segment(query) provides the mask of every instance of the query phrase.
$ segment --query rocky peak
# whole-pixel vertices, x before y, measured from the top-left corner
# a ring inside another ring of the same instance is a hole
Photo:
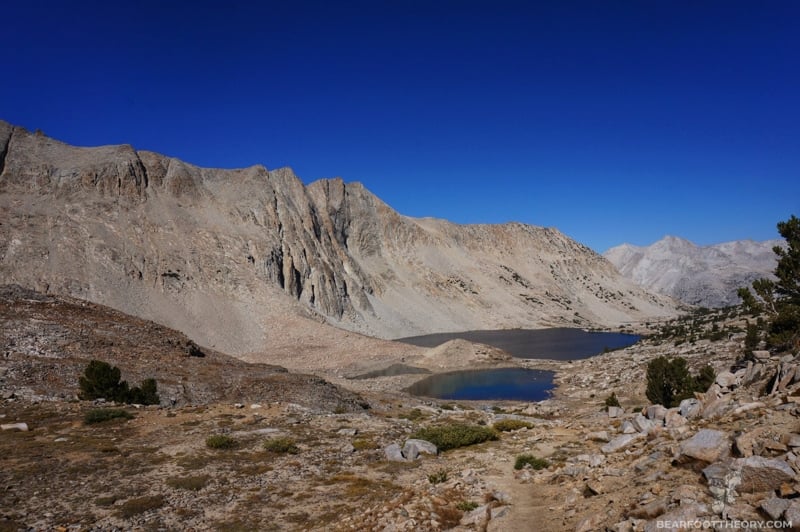
[[[727,306],[738,302],[737,289],[750,284],[753,280],[763,277],[770,277],[777,263],[772,247],[785,244],[782,240],[771,240],[762,242],[746,241],[734,241],[708,246],[700,246],[679,237],[668,236],[651,245],[642,247],[625,244],[607,250],[603,255],[615,265],[621,274],[647,289],[671,296],[690,304],[711,307]]]

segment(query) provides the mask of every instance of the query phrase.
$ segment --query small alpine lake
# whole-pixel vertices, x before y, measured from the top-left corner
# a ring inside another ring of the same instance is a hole
[[[637,335],[612,332],[596,332],[567,328],[532,330],[521,329],[503,330],[469,331],[458,333],[441,333],[400,339],[396,341],[424,347],[434,347],[454,339],[462,339],[501,348],[516,358],[566,360],[575,360],[587,358],[603,352],[631,346],[640,339]],[[520,368],[497,368],[493,369],[461,371],[434,374],[410,386],[406,391],[414,395],[453,400],[503,400],[540,401],[546,399],[553,388],[554,372],[550,371]]]
[[[462,371],[432,375],[415,383],[405,390],[414,395],[452,400],[501,400],[540,401],[548,398],[549,392],[553,387],[554,372],[550,371],[519,368],[496,368],[496,369]]]

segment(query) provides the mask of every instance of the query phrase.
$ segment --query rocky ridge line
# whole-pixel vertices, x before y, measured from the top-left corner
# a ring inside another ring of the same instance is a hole
[[[668,236],[650,245],[642,247],[625,244],[611,248],[602,255],[614,264],[621,274],[646,289],[676,298],[687,304],[715,308],[738,304],[737,288],[750,285],[754,280],[761,278],[772,278],[777,258],[772,250],[774,246],[782,246],[786,243],[780,239],[757,242],[749,240],[735,241],[708,246],[697,246],[688,240]]]

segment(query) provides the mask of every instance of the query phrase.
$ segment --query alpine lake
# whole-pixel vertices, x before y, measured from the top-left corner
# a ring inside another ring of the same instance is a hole
[[[458,333],[441,333],[397,339],[397,341],[423,347],[434,347],[453,339],[461,339],[481,343],[502,349],[515,357],[530,359],[575,360],[586,358],[608,351],[631,346],[640,339],[637,335],[612,332],[592,332],[570,328],[554,328],[535,330],[522,329],[469,331]],[[548,398],[554,386],[552,371],[518,368],[497,368],[492,369],[450,372],[432,375],[415,383],[405,390],[414,395],[449,400],[499,400],[540,401]],[[402,371],[401,367],[393,371]]]

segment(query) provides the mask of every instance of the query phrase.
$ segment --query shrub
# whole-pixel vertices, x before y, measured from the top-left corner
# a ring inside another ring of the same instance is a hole
[[[361,451],[364,450],[371,450],[378,449],[380,446],[373,440],[369,438],[359,438],[352,441],[352,444],[355,450]]]
[[[94,424],[104,422],[109,420],[121,418],[122,419],[134,419],[134,414],[122,409],[104,408],[106,409],[95,409],[87,412],[84,417],[85,424]]]
[[[604,403],[606,408],[606,410],[610,407],[621,407],[621,405],[614,391],[605,399]]]
[[[705,365],[701,370],[698,375],[694,379],[695,383],[694,387],[695,391],[702,392],[707,391],[710,386],[715,382],[716,378],[716,374],[714,370],[710,365]]]
[[[503,432],[518,430],[522,428],[533,428],[533,424],[529,422],[515,419],[504,419],[494,423],[493,427],[496,431]]]
[[[435,485],[447,481],[448,477],[448,473],[446,469],[441,469],[427,476],[430,483]]]
[[[299,449],[291,438],[285,437],[278,437],[276,438],[269,439],[264,442],[263,446],[265,450],[276,453],[298,454]]]
[[[121,403],[154,404],[159,404],[160,399],[157,393],[157,384],[154,378],[145,379],[140,386],[129,389],[128,381],[120,381],[121,375],[120,369],[103,361],[92,360],[85,369],[84,375],[79,378],[80,398],[84,400],[92,400],[102,398],[107,400]]]
[[[458,424],[450,424],[452,425],[438,426],[425,428],[418,431],[414,434],[413,438],[425,440],[430,442],[436,445],[440,451],[458,448],[497,439],[497,433],[493,429],[476,425]]]
[[[531,469],[538,470],[546,468],[550,465],[548,460],[540,458],[530,454],[522,454],[517,456],[515,462],[514,467],[517,471],[523,469],[526,465],[530,465]]]
[[[207,447],[214,449],[231,449],[237,447],[237,441],[232,437],[222,434],[217,435],[212,435],[206,439],[206,443]]]
[[[142,381],[141,387],[135,387],[130,390],[126,402],[147,405],[160,404],[160,398],[157,392],[157,384],[155,379],[149,378]]]
[[[681,357],[669,359],[663,355],[650,361],[647,368],[647,379],[646,396],[654,404],[660,404],[668,408],[678,406],[683,399],[692,398],[694,391],[705,391],[714,379],[713,367],[706,366],[697,377],[692,377],[688,369],[686,360]]]
[[[469,512],[475,510],[479,506],[476,502],[472,501],[462,501],[455,506],[460,510],[464,512]]]
[[[91,400],[101,398],[112,401],[124,402],[129,391],[127,381],[120,382],[121,373],[119,369],[105,362],[97,360],[92,360],[86,368],[83,376],[79,378],[80,398],[86,400]]]
[[[398,417],[401,419],[406,419],[410,421],[419,421],[427,418],[427,415],[418,408],[414,408],[408,412],[399,415]]]

